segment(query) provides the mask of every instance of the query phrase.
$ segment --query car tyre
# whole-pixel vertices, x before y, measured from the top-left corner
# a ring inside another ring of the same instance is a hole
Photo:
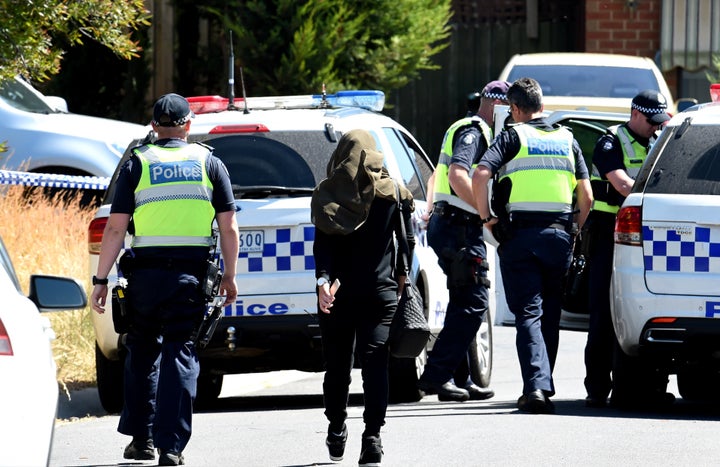
[[[208,407],[215,403],[220,395],[224,378],[224,374],[215,374],[208,372],[201,371],[197,381],[197,392],[195,404],[198,408]]]
[[[677,374],[677,380],[678,390],[683,399],[690,401],[711,401],[716,399],[718,391],[720,388],[720,373],[716,370],[699,365],[695,365],[685,367],[679,370]]]
[[[423,394],[418,388],[418,381],[424,370],[425,364],[427,361],[427,351],[423,350],[419,356],[414,358],[400,358],[390,357],[389,364],[389,399],[390,403],[395,403],[416,402],[422,400]]]
[[[668,371],[656,362],[637,356],[628,356],[616,341],[613,362],[612,376],[613,384],[611,404],[620,408],[633,408],[651,405],[658,401],[660,396],[665,394],[668,382]]]
[[[479,386],[485,388],[489,387],[492,373],[493,355],[493,349],[492,318],[489,311],[485,313],[479,330],[472,342],[469,348],[469,357],[470,375],[473,382]]]
[[[96,376],[98,393],[101,404],[104,410],[111,414],[119,413],[122,409],[124,404],[123,388],[124,374],[124,367],[125,351],[119,350],[119,360],[111,360],[105,357],[96,342],[95,349]]]

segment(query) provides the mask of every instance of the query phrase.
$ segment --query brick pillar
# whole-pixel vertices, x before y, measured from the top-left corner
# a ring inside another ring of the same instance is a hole
[[[611,53],[649,57],[654,60],[660,47],[662,0],[586,0],[586,45],[585,52]],[[674,69],[663,73],[673,95],[677,97],[677,74]]]

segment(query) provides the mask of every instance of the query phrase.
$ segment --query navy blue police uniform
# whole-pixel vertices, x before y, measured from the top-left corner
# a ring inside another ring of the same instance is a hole
[[[467,357],[468,347],[477,333],[488,308],[488,288],[490,283],[487,276],[486,246],[483,237],[483,223],[475,210],[467,210],[439,199],[439,194],[435,192],[435,203],[427,228],[428,243],[436,253],[440,267],[446,275],[449,297],[443,328],[439,334],[420,380],[420,388],[427,392],[439,392],[439,397],[444,400],[444,393],[436,389],[451,380],[456,369]],[[478,123],[481,119],[476,116],[475,121],[455,133],[451,163],[456,164],[470,172],[488,146],[488,139],[482,132]],[[465,400],[469,395],[457,399],[451,394],[451,400]]]
[[[611,318],[609,289],[611,285],[614,251],[614,230],[617,213],[625,198],[614,187],[607,178],[607,174],[619,170],[624,171],[630,178],[634,179],[647,156],[650,141],[648,137],[640,135],[626,122],[608,130],[596,143],[594,150],[592,184],[594,203],[584,230],[582,242],[587,242],[588,292],[589,329],[584,358],[586,370],[584,384],[587,391],[586,405],[593,407],[606,406],[608,394],[613,391],[613,401],[618,403],[617,390],[613,390],[611,373],[613,369],[615,352],[619,350]],[[641,113],[653,127],[669,120],[665,99],[655,91],[645,89],[633,98],[630,108]],[[663,397],[666,384],[662,379],[657,382],[658,396]],[[647,398],[652,395],[642,395]]]
[[[117,431],[135,438],[151,438],[159,449],[181,454],[191,436],[191,418],[200,368],[197,353],[191,338],[205,312],[205,298],[200,285],[206,273],[209,248],[201,246],[149,246],[132,249],[133,265],[127,276],[128,284],[127,291],[128,303],[132,311],[130,326],[125,343],[127,351],[124,375],[124,406]],[[134,214],[136,208],[134,192],[141,178],[141,164],[137,156],[132,156],[120,170],[110,213]],[[234,210],[234,199],[226,167],[218,158],[208,155],[205,166],[212,189],[212,205],[216,213]],[[153,144],[162,149],[184,148],[188,143],[179,139],[163,139]]]
[[[588,395],[588,404],[603,405],[612,388],[611,375],[615,337],[610,311],[610,298],[609,294],[612,271],[614,248],[614,232],[616,213],[593,209],[589,214],[583,241],[588,243],[588,309],[590,318],[588,336],[585,352],[586,375],[584,382]],[[624,155],[620,142],[614,134],[608,132],[597,141],[594,151],[593,164],[601,176],[618,169],[625,170]],[[618,208],[624,199],[606,179],[601,184],[593,180],[593,193],[596,203],[605,202]],[[648,146],[650,140],[636,134],[626,125],[621,125],[633,140],[644,147]],[[600,184],[604,189],[597,189]]]
[[[505,294],[508,305],[515,318],[517,333],[516,344],[523,381],[523,394],[527,395],[538,390],[542,391],[546,399],[556,393],[552,376],[558,350],[561,301],[564,278],[572,259],[573,227],[572,210],[520,210],[507,213],[497,212],[498,206],[505,206],[509,198],[493,202],[498,218],[510,224],[502,226],[504,232],[498,250]],[[522,144],[517,132],[519,127],[512,127],[498,135],[493,144],[484,155],[479,165],[486,167],[494,174],[519,155]],[[571,150],[574,157],[574,176],[576,180],[588,178],[588,171],[580,148],[576,140],[572,138]],[[559,129],[540,117],[522,124],[546,133]],[[494,190],[494,197],[509,197],[511,192],[510,179],[501,180]],[[494,234],[501,226],[496,224],[492,227]],[[553,410],[548,399],[546,409]],[[522,407],[522,396],[518,406]]]

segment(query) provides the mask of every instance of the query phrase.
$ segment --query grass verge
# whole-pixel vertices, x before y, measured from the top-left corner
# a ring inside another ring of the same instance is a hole
[[[45,197],[42,189],[11,186],[0,189],[0,234],[8,250],[24,292],[27,296],[30,274],[43,274],[73,277],[81,283],[89,295],[90,285],[88,269],[87,228],[94,214],[94,208],[81,207],[80,195]],[[72,389],[95,385],[94,334],[90,318],[91,308],[87,307],[82,310],[63,311],[47,313],[57,337],[52,344],[54,357],[58,368],[58,382],[65,392]]]

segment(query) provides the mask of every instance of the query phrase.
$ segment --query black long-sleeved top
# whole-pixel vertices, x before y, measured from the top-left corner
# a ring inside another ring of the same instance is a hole
[[[400,238],[401,232],[397,212],[397,206],[394,201],[377,197],[373,200],[366,222],[353,232],[347,235],[329,235],[316,228],[313,250],[316,268],[316,277],[324,277],[331,282],[336,279],[340,280],[343,296],[364,296],[368,294],[397,287],[397,271],[404,271],[405,267],[401,255],[396,256],[393,231]],[[411,262],[415,244],[415,237],[412,229],[410,205],[403,203],[403,217],[405,222],[407,239],[410,250],[409,262]]]

